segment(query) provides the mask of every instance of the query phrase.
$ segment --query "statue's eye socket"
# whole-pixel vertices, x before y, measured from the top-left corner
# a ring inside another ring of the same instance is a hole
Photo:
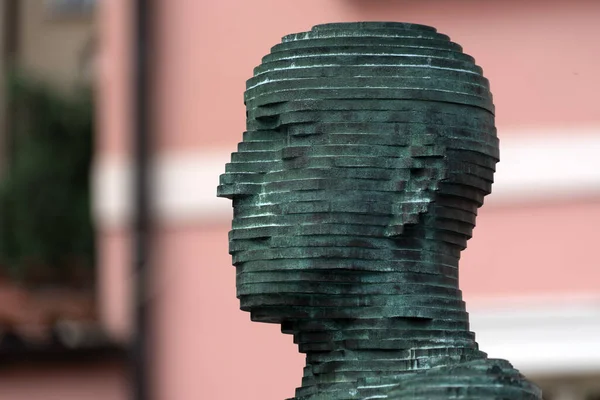
[[[412,169],[411,170],[411,176],[417,178],[419,178],[426,177],[427,173],[427,169],[425,168],[414,168]]]

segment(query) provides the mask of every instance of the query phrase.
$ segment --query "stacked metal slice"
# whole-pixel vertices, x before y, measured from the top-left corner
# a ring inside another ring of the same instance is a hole
[[[420,373],[396,376],[392,379],[373,380],[359,388],[358,398],[363,399],[384,398],[393,399],[434,400],[438,399],[485,400],[491,399],[496,400],[510,399],[535,400],[541,399],[542,394],[539,388],[525,379],[510,363],[504,360],[490,359],[482,359],[450,365],[435,367]],[[386,387],[385,393],[382,397],[382,386]]]
[[[243,310],[249,311],[253,320],[282,324],[282,332],[292,334],[307,359],[301,387],[297,389],[295,399],[411,398],[413,376],[423,388],[455,388],[454,371],[468,371],[461,385],[479,382],[498,396],[486,397],[486,391],[433,390],[421,393],[428,399],[460,398],[451,393],[476,393],[485,398],[530,399],[532,391],[523,389],[521,397],[516,396],[520,386],[498,384],[484,368],[445,369],[475,362],[496,366],[477,348],[458,285],[458,261],[475,224],[477,210],[491,186],[499,155],[491,93],[480,67],[454,43],[431,27],[402,23],[368,22],[319,25],[308,32],[285,36],[256,69],[246,89],[247,129],[221,180],[217,195],[233,199],[234,215],[229,247],[237,270],[237,293]],[[498,376],[503,379],[521,380],[506,368]]]

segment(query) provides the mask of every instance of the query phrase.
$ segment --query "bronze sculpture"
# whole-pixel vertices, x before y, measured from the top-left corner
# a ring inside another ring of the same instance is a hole
[[[237,288],[242,310],[250,311],[252,320],[281,324],[283,333],[291,333],[307,361],[301,387],[296,390],[296,399],[541,399],[540,390],[522,377],[507,361],[489,359],[478,348],[458,286],[458,261],[475,224],[476,212],[491,189],[495,165],[499,158],[492,97],[480,67],[454,43],[433,28],[421,25],[387,22],[322,24],[307,32],[286,36],[265,58],[246,85],[247,131],[222,176],[217,195],[233,199],[234,217],[229,246],[237,272]]]

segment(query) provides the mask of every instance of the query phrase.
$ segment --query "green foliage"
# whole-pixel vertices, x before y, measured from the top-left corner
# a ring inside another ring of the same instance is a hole
[[[26,280],[33,270],[45,269],[44,275],[58,276],[68,270],[91,267],[94,259],[94,238],[90,212],[90,171],[93,137],[93,109],[91,93],[88,89],[66,95],[42,83],[21,77],[9,78],[8,97],[14,114],[11,132],[14,139],[14,150],[8,172],[0,183],[0,265],[10,270],[14,277]]]

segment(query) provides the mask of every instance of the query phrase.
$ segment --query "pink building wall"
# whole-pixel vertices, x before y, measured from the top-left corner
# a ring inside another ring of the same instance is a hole
[[[459,1],[307,0],[293,3],[273,0],[237,1],[230,0],[212,1],[181,0],[177,2],[158,2],[154,125],[159,155],[196,154],[199,159],[234,151],[245,125],[242,93],[255,65],[284,34],[306,30],[317,23],[362,20],[394,20],[431,24],[463,46],[466,52],[474,56],[491,82],[497,110],[497,126],[501,139],[521,140],[519,132],[542,136],[546,130],[571,132],[600,132],[600,108],[596,100],[600,82],[600,54],[598,50],[600,3],[592,1],[517,1],[487,2]],[[301,376],[302,359],[289,337],[280,334],[277,326],[250,323],[249,315],[238,311],[234,275],[227,249],[228,218],[204,214],[184,221],[161,218],[156,240],[155,285],[150,301],[155,310],[154,389],[157,399],[279,399],[292,396]],[[461,263],[461,287],[467,300],[548,295],[597,294],[600,287],[600,266],[594,254],[600,217],[600,196],[571,196],[558,201],[513,202],[483,207],[474,236]],[[102,53],[99,100],[100,128],[98,163],[109,163],[127,156],[130,108],[128,104],[130,11],[124,0],[101,1],[100,26]],[[128,235],[125,222],[108,224],[99,214],[101,267],[99,279],[104,321],[117,338],[127,339],[129,315],[128,288],[130,284]],[[215,180],[198,184],[217,185]]]

